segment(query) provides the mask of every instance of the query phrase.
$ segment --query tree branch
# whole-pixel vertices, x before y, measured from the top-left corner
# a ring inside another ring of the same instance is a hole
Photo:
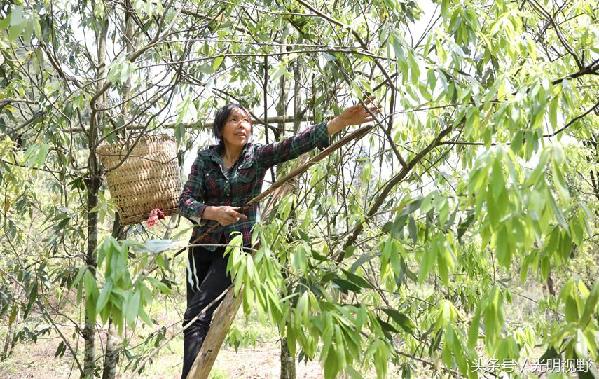
[[[390,179],[379,194],[374,200],[372,205],[366,215],[366,220],[373,217],[389,194],[394,187],[403,180],[414,167],[421,160],[433,149],[440,144],[442,139],[452,131],[454,126],[452,125],[441,131],[424,149],[423,149],[412,159],[407,164],[400,172]],[[351,235],[344,245],[342,250],[335,260],[339,264],[345,257],[345,252],[348,247],[353,245],[359,235],[363,230],[365,221],[358,221],[355,226]]]
[[[532,6],[537,12],[548,20],[553,26],[557,36],[560,41],[564,47],[573,58],[580,69],[583,69],[583,64],[579,57],[575,54],[572,48],[568,43],[563,36],[559,27],[556,23],[551,14],[545,11],[539,3],[535,0],[529,0],[529,2]]]
[[[565,130],[571,126],[577,121],[589,114],[591,112],[595,110],[595,111],[599,111],[599,99],[596,103],[587,110],[581,114],[575,117],[571,120],[565,125],[561,128],[553,133],[554,134],[543,135],[543,137],[553,137]]]

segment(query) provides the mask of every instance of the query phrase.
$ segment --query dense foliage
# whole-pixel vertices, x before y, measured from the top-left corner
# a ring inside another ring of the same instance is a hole
[[[189,224],[174,217],[157,231],[141,225],[130,227],[124,242],[96,150],[99,144],[136,139],[147,133],[168,132],[176,138],[182,157],[209,142],[206,126],[218,105],[236,100],[250,108],[257,119],[269,121],[254,125],[255,138],[267,143],[294,133],[300,119],[319,122],[371,92],[385,108],[374,130],[361,140],[341,149],[300,177],[297,190],[278,203],[276,215],[259,226],[254,236],[262,242],[253,257],[231,247],[229,265],[246,312],[256,310],[277,325],[292,355],[322,361],[326,379],[344,373],[353,378],[374,371],[377,376],[422,375],[424,370],[468,377],[482,374],[472,368],[484,360],[599,359],[599,247],[597,218],[599,199],[599,9],[585,0],[417,2],[411,0],[337,1],[70,1],[5,1],[0,8],[0,250],[0,311],[8,345],[49,332],[49,328],[18,327],[35,310],[54,331],[65,336],[56,354],[70,350],[82,375],[100,375],[93,342],[96,325],[115,324],[120,332],[141,320],[153,324],[146,310],[155,298],[181,295],[171,290],[184,280],[174,268],[169,239],[186,241]],[[78,358],[62,323],[67,323],[86,341],[83,362]],[[72,318],[63,310],[79,290],[86,322]],[[165,330],[158,324],[154,333],[145,336],[148,346],[159,346]],[[143,368],[144,358],[126,353],[132,367]],[[276,177],[290,170],[290,163],[277,168]],[[289,117],[287,125],[267,117]]]

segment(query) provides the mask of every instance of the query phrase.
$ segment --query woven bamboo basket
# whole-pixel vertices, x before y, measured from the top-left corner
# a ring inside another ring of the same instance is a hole
[[[157,208],[162,210],[165,216],[171,215],[178,212],[178,199],[180,192],[180,180],[176,144],[174,140],[168,135],[161,134],[141,137],[133,147],[129,144],[104,144],[99,146],[97,150],[104,169],[107,173],[106,178],[111,195],[115,202],[121,219],[121,225],[128,225],[141,222],[147,219],[151,210]]]

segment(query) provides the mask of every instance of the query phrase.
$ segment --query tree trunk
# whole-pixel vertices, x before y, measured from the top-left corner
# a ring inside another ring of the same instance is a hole
[[[106,350],[104,358],[104,363],[102,379],[114,379],[116,375],[116,370],[119,359],[120,351],[120,339],[111,320],[109,322],[106,340]]]
[[[280,379],[296,379],[296,372],[295,355],[292,355],[289,349],[286,336],[283,336],[286,330],[279,330],[281,344],[280,347]],[[286,284],[286,290],[285,296],[289,295],[293,289],[291,284],[289,281],[285,272],[283,272],[283,277]],[[296,302],[295,300],[290,300],[293,306],[295,306]],[[295,214],[295,209],[291,209],[291,214]],[[289,317],[286,321],[287,325],[291,321]],[[287,263],[287,269],[289,269],[289,263]]]
[[[301,57],[297,57],[295,61],[294,68],[294,90],[293,94],[294,108],[294,133],[297,134],[299,130],[301,122],[302,116],[300,113],[301,111],[301,99],[300,88],[301,78],[300,61]]]
[[[280,349],[280,379],[295,379],[296,375],[295,361],[295,357],[290,355],[287,343],[287,340],[284,336],[285,330],[279,330],[279,334],[281,343]],[[286,109],[287,97],[285,76],[281,76],[279,81],[280,93],[279,101],[277,107],[277,116],[286,117]],[[277,128],[278,132],[275,137],[278,141],[281,139],[284,128],[284,123],[280,123]],[[280,49],[284,52],[284,46],[282,45]],[[288,289],[287,293],[289,293],[289,287]],[[298,116],[296,115],[296,121]]]
[[[296,372],[295,357],[290,355],[288,347],[286,338],[281,338],[281,349],[280,358],[281,366],[280,379],[296,379]]]
[[[91,174],[91,177],[87,180],[88,186],[88,192],[87,203],[88,215],[87,219],[88,225],[88,242],[86,259],[86,263],[91,273],[95,276],[97,265],[95,248],[97,244],[97,213],[91,210],[97,205],[98,197],[99,182],[97,174]],[[83,378],[93,378],[95,366],[95,321],[89,318],[87,312],[85,312],[85,325],[82,333],[85,341],[84,362],[84,367]],[[90,155],[93,154],[90,150]],[[93,153],[95,155],[95,150]]]
[[[106,345],[104,359],[102,379],[113,379],[116,377],[117,367],[120,355],[120,339],[111,320],[110,318],[106,338]],[[112,237],[116,239],[121,240],[126,238],[126,233],[121,225],[118,211],[115,215],[115,219],[113,223],[112,233]]]
[[[15,313],[14,320],[8,323],[7,331],[4,344],[3,350],[0,356],[0,362],[8,358],[12,351],[13,346],[12,341],[13,341],[15,325],[18,325],[20,322],[20,311],[19,307],[15,305],[16,307],[14,311]],[[15,285],[14,285],[16,290],[16,283]]]
[[[121,350],[120,339],[111,320],[109,320],[106,342],[102,379],[114,379],[116,375]],[[125,9],[124,22],[124,28],[125,32],[123,36],[122,41],[126,48],[127,54],[131,54],[134,50],[133,45],[133,20],[131,12],[132,5],[130,0],[124,0]],[[131,77],[129,77],[122,86],[122,96],[123,102],[121,108],[121,112],[125,120],[128,114],[129,104],[127,100],[129,98],[131,89]],[[112,233],[112,237],[118,240],[122,240],[127,238],[127,234],[124,230],[120,222],[120,216],[117,211],[113,224]],[[126,130],[123,128],[120,135],[121,138],[126,138]]]
[[[287,98],[286,89],[286,83],[285,76],[281,75],[279,79],[280,95],[278,103],[276,107],[277,115],[283,119],[287,118],[286,117],[287,109],[286,102]],[[279,122],[275,134],[275,140],[280,141],[282,136],[284,132],[284,128],[285,124],[284,122]],[[285,51],[284,45],[281,45],[280,50],[281,52]]]
[[[98,194],[101,182],[101,176],[97,154],[96,150],[98,137],[98,125],[100,125],[99,115],[97,109],[101,106],[103,95],[99,99],[91,102],[90,127],[88,137],[89,152],[88,165],[88,178],[85,179],[87,190],[87,229],[88,235],[86,261],[88,268],[95,278],[97,266],[96,252],[98,236],[98,224],[97,213],[94,209],[98,203]],[[86,311],[85,320],[85,325],[82,334],[85,342],[84,347],[84,363],[83,378],[93,378],[95,367],[95,338],[96,332],[95,321],[90,319]],[[98,63],[96,77],[97,81],[96,88],[98,91],[103,87],[106,74],[106,64],[105,60],[106,52],[106,40],[109,24],[108,18],[105,10],[100,31],[96,35]],[[92,7],[95,8],[95,3],[92,3]]]

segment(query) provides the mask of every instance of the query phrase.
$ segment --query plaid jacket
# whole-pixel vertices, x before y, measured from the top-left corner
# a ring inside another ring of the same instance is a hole
[[[202,220],[199,224],[191,218],[200,218],[207,205],[214,205],[243,206],[251,199],[261,193],[264,176],[270,167],[294,158],[317,147],[323,149],[330,145],[330,141],[326,126],[327,121],[308,128],[294,136],[279,142],[264,145],[260,144],[247,143],[244,147],[239,158],[229,170],[223,169],[222,147],[218,145],[213,145],[203,150],[199,151],[179,199],[180,214],[194,223],[191,241],[205,233],[207,229],[218,223],[214,221]],[[252,227],[259,218],[259,208],[256,204],[245,213],[248,217],[248,221],[241,221],[224,227],[220,226],[196,243],[209,244],[216,244],[221,243],[223,237],[228,243],[231,232],[238,231],[242,233],[244,245],[251,246],[251,239]]]

